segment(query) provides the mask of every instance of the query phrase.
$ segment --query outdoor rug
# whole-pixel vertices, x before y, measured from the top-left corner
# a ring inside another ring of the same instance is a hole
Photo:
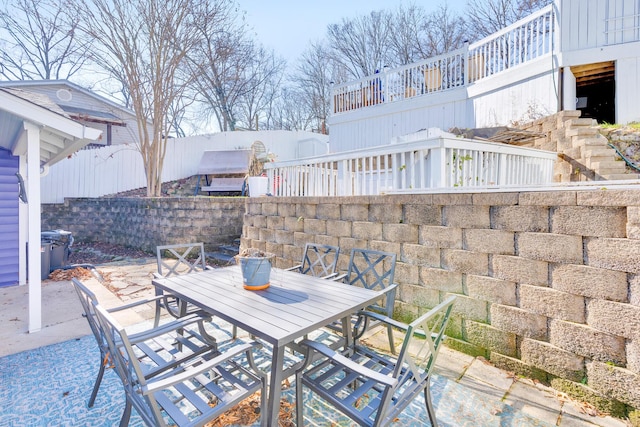
[[[120,380],[112,369],[106,372],[93,409],[87,408],[87,404],[99,366],[99,352],[93,335],[81,338],[0,358],[0,426],[23,427],[68,426],[85,426],[109,427],[118,425],[124,406],[125,397]],[[439,425],[446,427],[471,426],[551,426],[515,410],[510,406],[478,393],[442,376],[434,376],[432,380],[432,398],[436,409]],[[305,426],[353,426],[349,420],[336,414],[334,410],[305,390]],[[396,424],[400,426],[429,426],[422,396],[405,410]],[[134,409],[129,426],[143,426],[143,422]],[[293,403],[294,388],[292,387],[282,394]]]

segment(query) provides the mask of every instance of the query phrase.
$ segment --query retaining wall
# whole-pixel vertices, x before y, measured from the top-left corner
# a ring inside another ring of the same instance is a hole
[[[396,317],[404,318],[413,313],[424,312],[451,294],[456,294],[455,316],[450,323],[448,345],[474,355],[483,355],[501,367],[550,382],[555,386],[592,401],[613,402],[614,406],[605,408],[620,413],[620,402],[640,409],[640,190],[609,190],[601,187],[593,190],[467,194],[395,195],[368,197],[318,198],[247,198],[241,247],[256,247],[277,254],[277,266],[288,267],[301,260],[304,243],[309,242],[337,245],[342,249],[338,269],[346,271],[350,248],[361,247],[398,253],[396,280],[399,284]]]
[[[75,239],[82,241],[99,241],[142,249],[154,253],[157,245],[180,243],[191,241],[204,242],[206,250],[210,250],[221,244],[231,243],[241,235],[244,210],[244,198],[236,197],[174,197],[170,198],[90,198],[66,199],[64,204],[42,204],[42,229],[64,229],[72,232]]]

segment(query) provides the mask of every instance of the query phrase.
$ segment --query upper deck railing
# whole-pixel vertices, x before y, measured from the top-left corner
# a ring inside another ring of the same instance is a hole
[[[481,79],[552,53],[556,31],[556,19],[553,5],[549,5],[539,11],[480,41],[448,53],[411,64],[383,71],[361,79],[334,86],[332,99],[334,115],[384,103],[392,103],[419,96],[427,95],[465,86]]]
[[[557,153],[496,143],[482,142],[450,137],[439,137],[409,142],[401,142],[379,147],[333,154],[306,159],[265,164],[273,196],[348,196],[375,195],[393,192],[451,188],[474,188],[547,184],[553,182],[553,165],[557,157]]]

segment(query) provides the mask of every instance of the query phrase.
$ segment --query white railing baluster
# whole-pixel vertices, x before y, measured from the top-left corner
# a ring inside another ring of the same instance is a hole
[[[421,190],[431,188],[484,187],[519,184],[538,184],[551,183],[553,176],[553,164],[556,158],[556,153],[495,143],[472,141],[455,138],[441,137],[335,154],[308,159],[269,163],[265,165],[274,196],[326,196],[375,195],[383,192]]]

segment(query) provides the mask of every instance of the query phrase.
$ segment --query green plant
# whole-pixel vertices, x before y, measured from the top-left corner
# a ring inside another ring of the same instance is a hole
[[[621,127],[621,125],[619,124],[604,122],[600,124],[600,127],[603,129],[617,129]]]

